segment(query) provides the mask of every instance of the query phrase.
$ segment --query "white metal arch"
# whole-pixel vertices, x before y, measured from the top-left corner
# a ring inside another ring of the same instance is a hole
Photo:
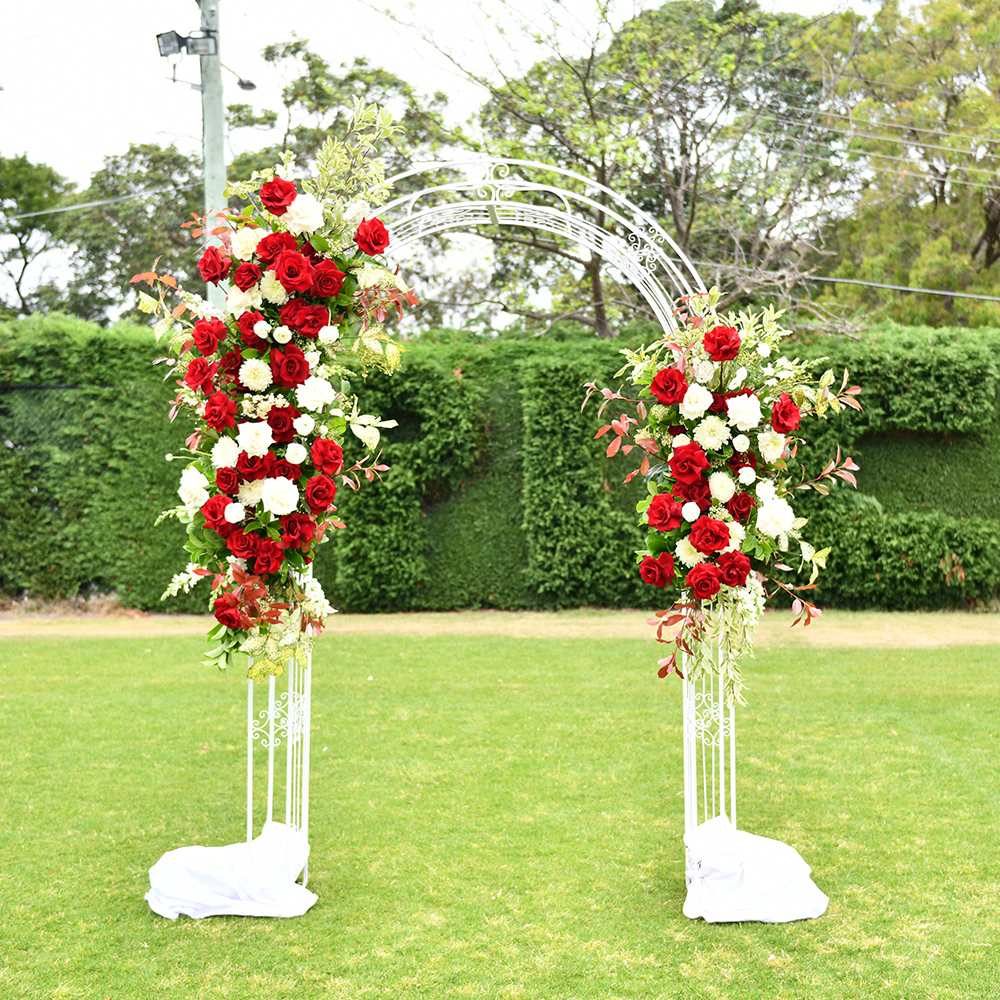
[[[677,327],[674,315],[678,300],[706,290],[693,264],[655,219],[616,192],[580,174],[535,161],[491,158],[426,164],[388,179],[390,185],[408,178],[428,177],[427,187],[388,202],[378,213],[390,221],[391,243],[386,253],[398,254],[415,246],[425,237],[449,230],[501,225],[522,227],[568,238],[602,257],[636,287],[666,332]],[[594,211],[604,216],[605,226],[598,225],[592,217]]]

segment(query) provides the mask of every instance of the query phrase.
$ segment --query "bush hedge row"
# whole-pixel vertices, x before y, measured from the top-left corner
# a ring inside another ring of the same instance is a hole
[[[581,412],[582,384],[591,379],[611,383],[624,347],[648,330],[609,343],[567,335],[535,340],[444,337],[410,343],[402,370],[390,379],[373,374],[362,392],[365,409],[399,421],[386,436],[384,456],[391,468],[382,481],[338,493],[339,513],[348,525],[317,556],[317,573],[335,603],[350,611],[653,605],[657,594],[638,580],[631,553],[641,543],[633,509],[642,483],[621,486],[628,459],[607,460],[593,434],[601,422],[594,404]],[[862,341],[822,339],[789,348],[800,356],[825,357],[863,387],[864,412],[802,429],[811,440],[799,457],[814,471],[840,441],[861,463],[860,496],[845,488],[827,500],[801,499],[811,541],[835,546],[817,598],[828,606],[905,608],[944,607],[992,597],[1000,575],[1000,424],[998,406],[1000,330],[925,330],[882,326]],[[159,510],[173,505],[179,466],[162,461],[167,452],[179,453],[189,428],[169,424],[165,417],[172,388],[150,363],[158,352],[147,329],[124,326],[106,329],[51,315],[0,325],[0,589],[51,596],[93,588],[116,591],[129,603],[155,611],[164,584],[183,564],[183,529],[173,521],[151,527]],[[207,596],[194,594],[171,601],[172,610],[200,610]]]

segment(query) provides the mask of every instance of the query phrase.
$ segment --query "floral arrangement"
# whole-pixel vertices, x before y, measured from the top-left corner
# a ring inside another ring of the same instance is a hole
[[[157,316],[156,339],[168,338],[170,356],[164,358],[179,387],[170,416],[187,409],[197,424],[186,443],[190,458],[180,477],[180,506],[164,513],[188,523],[188,568],[175,576],[164,597],[188,590],[203,577],[212,579],[214,625],[206,661],[225,668],[237,651],[251,655],[251,677],[280,674],[296,651],[308,649],[332,609],[310,571],[314,553],[332,529],[344,526],[335,516],[337,486],[355,487],[385,470],[375,455],[345,469],[343,439],[348,428],[374,453],[379,443],[379,428],[394,424],[361,412],[350,379],[374,366],[392,373],[401,353],[382,328],[389,311],[417,301],[383,259],[390,233],[368,206],[386,197],[383,168],[370,155],[377,140],[398,129],[386,113],[357,103],[344,138],[328,140],[318,154],[316,178],[296,181],[292,158],[228,187],[225,194],[247,202],[243,211],[222,213],[197,266],[204,280],[226,293],[223,309],[178,288],[173,278],[150,271],[132,278],[160,288],[159,299],[142,291],[140,308]],[[182,302],[171,308],[165,297],[177,292]]]
[[[828,495],[831,481],[838,478],[856,486],[857,464],[838,453],[814,480],[795,479],[788,470],[800,439],[794,437],[804,416],[825,417],[848,406],[859,410],[858,387],[848,387],[846,370],[840,391],[833,391],[834,373],[829,369],[817,381],[811,372],[816,363],[781,357],[778,345],[789,334],[778,325],[779,312],[716,316],[717,290],[689,300],[685,320],[668,338],[634,351],[624,350],[628,363],[620,372],[638,390],[634,399],[590,382],[587,395],[602,394],[601,412],[613,399],[634,403],[636,417],[624,414],[598,430],[597,437],[613,433],[607,456],[637,450],[642,462],[625,480],[641,474],[647,479],[648,495],[636,507],[646,531],[646,546],[636,553],[641,579],[675,599],[669,608],[656,614],[657,639],[675,647],[659,664],[659,676],[680,672],[679,655],[691,680],[707,672],[719,675],[728,702],[743,702],[739,658],[752,654],[753,632],[765,604],[767,582],[790,592],[812,589],[830,549],[817,550],[800,535],[807,519],[797,516],[791,502],[796,491],[811,489]],[[772,577],[773,569],[788,571],[792,551],[810,571],[809,584],[794,588]],[[792,592],[795,621],[807,624],[821,612],[810,602]]]

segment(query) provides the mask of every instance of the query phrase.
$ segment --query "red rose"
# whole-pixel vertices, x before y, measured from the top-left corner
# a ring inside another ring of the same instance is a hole
[[[358,226],[354,237],[354,241],[361,252],[371,256],[376,256],[383,253],[390,243],[388,232],[382,222],[376,218],[364,220]]]
[[[664,587],[675,579],[674,562],[672,554],[668,552],[664,552],[655,558],[648,556],[644,556],[640,564],[639,570],[641,578],[648,584],[658,587]]]
[[[666,532],[672,531],[681,526],[682,521],[681,510],[682,504],[676,502],[670,494],[663,493],[653,497],[647,510],[647,524],[654,529]]]
[[[782,393],[778,400],[772,408],[771,416],[773,429],[780,434],[787,434],[798,428],[800,420],[800,411],[787,393]]]
[[[309,309],[308,305],[303,298],[293,297],[288,300],[279,310],[279,318],[282,325],[294,330],[298,329],[299,318],[304,309]]]
[[[298,246],[296,238],[289,232],[280,232],[265,235],[258,244],[255,252],[258,259],[265,265],[270,265],[284,250],[295,250]]]
[[[207,394],[211,392],[213,387],[213,381],[218,370],[218,364],[214,362],[210,364],[204,357],[194,357],[189,364],[185,376],[184,381],[192,390],[205,392]]]
[[[727,460],[727,464],[734,473],[738,473],[740,468],[748,466],[756,470],[758,461],[757,455],[751,451],[746,453],[736,452]]]
[[[322,256],[308,240],[301,245],[301,251],[314,266],[318,264],[324,259]]]
[[[678,482],[692,483],[701,478],[702,472],[711,465],[702,449],[695,441],[676,449],[668,461],[669,466],[674,477]]]
[[[260,194],[261,201],[266,209],[273,215],[278,216],[284,215],[288,207],[298,194],[294,183],[276,176],[274,179],[264,184],[261,189]]]
[[[217,430],[221,430],[235,426],[236,421],[235,416],[237,409],[237,403],[225,393],[220,391],[210,395],[206,403],[204,419],[209,426]]]
[[[309,377],[309,365],[301,349],[292,344],[287,344],[283,351],[273,348],[270,353],[270,365],[274,381],[276,385],[292,388],[301,384]]]
[[[743,553],[734,551],[723,553],[719,556],[717,562],[723,583],[731,587],[744,587],[751,568],[750,560]]]
[[[227,276],[232,262],[231,258],[221,253],[217,247],[211,245],[204,252],[197,265],[204,282],[216,284]]]
[[[285,478],[293,482],[297,480],[301,477],[301,465],[291,463],[284,459],[277,459],[269,473],[269,478]]]
[[[280,253],[273,263],[273,269],[276,278],[287,291],[305,293],[311,288],[314,268],[303,254],[293,250],[285,250]]]
[[[696,502],[702,511],[706,511],[712,506],[712,499],[709,484],[705,478],[700,478],[692,483],[676,483],[672,492],[679,502]]]
[[[240,452],[237,458],[236,469],[244,480],[255,480],[269,477],[275,461],[275,456],[269,451],[263,456],[252,456],[245,452]]]
[[[284,558],[284,554],[275,541],[269,538],[261,538],[258,543],[254,567],[255,574],[266,574],[279,572]]]
[[[305,492],[305,498],[314,514],[321,513],[326,510],[333,504],[337,488],[335,483],[325,475],[316,475],[308,481]]]
[[[721,588],[721,574],[717,567],[708,563],[699,563],[688,572],[685,578],[686,584],[693,592],[696,599],[701,601],[708,600],[715,596]]]
[[[741,523],[746,523],[752,510],[757,506],[753,498],[749,493],[740,491],[736,493],[725,505],[727,509],[735,520]]]
[[[243,363],[243,357],[242,353],[239,349],[235,349],[221,356],[219,362],[220,368],[229,381],[235,384],[239,382],[238,376],[239,370]]]
[[[260,279],[262,272],[260,267],[256,264],[248,262],[242,264],[238,267],[233,275],[233,282],[240,290],[245,292],[255,284]]]
[[[194,325],[192,332],[192,338],[197,348],[202,355],[206,357],[215,353],[218,347],[219,342],[225,338],[227,333],[225,325],[219,320],[215,319],[211,320],[199,319]]]
[[[214,616],[220,623],[229,628],[234,629],[239,629],[242,627],[241,622],[241,614],[238,607],[227,602],[227,594],[216,599],[213,604]]]
[[[216,472],[216,486],[223,493],[231,497],[237,494],[240,482],[240,476],[236,468],[230,467],[220,467]]]
[[[340,472],[343,467],[343,454],[341,446],[332,440],[319,438],[312,443],[311,450],[311,458],[318,471],[332,477]]]
[[[228,547],[233,556],[243,559],[250,559],[256,556],[258,544],[258,537],[254,534],[245,532],[241,529],[237,529],[226,539]]]
[[[703,347],[713,361],[722,361],[734,359],[738,355],[741,345],[741,340],[735,328],[720,326],[716,326],[707,332],[703,338]]]
[[[264,316],[258,311],[249,311],[241,314],[237,320],[237,325],[241,332],[241,340],[248,347],[262,353],[268,349],[268,342],[254,334],[254,327],[259,322],[266,321]]]
[[[289,443],[294,437],[296,433],[292,422],[302,414],[293,406],[289,405],[284,407],[272,406],[267,415],[266,421],[272,430],[272,437],[276,443]]]
[[[321,329],[329,324],[330,314],[326,306],[320,305],[303,307],[298,317],[299,331],[304,337],[315,338]]]
[[[278,544],[281,549],[294,548],[306,548],[311,543],[316,531],[316,525],[314,521],[309,515],[302,513],[293,513],[279,517],[282,528],[282,537]]]
[[[689,538],[691,544],[698,552],[707,555],[725,548],[730,544],[730,532],[727,523],[705,516],[701,516],[692,525]]]
[[[684,376],[678,369],[670,367],[660,370],[654,378],[650,388],[653,395],[664,405],[674,405],[680,403],[688,389],[689,385]]]
[[[318,297],[327,298],[335,297],[339,294],[343,286],[345,275],[332,260],[324,260],[314,268],[312,294]]]
[[[232,501],[228,496],[218,494],[209,498],[201,507],[201,512],[205,518],[206,526],[224,537],[230,535],[236,527],[225,520],[224,511]]]

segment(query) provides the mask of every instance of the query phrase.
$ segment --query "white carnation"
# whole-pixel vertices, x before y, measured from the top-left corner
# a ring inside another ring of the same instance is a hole
[[[736,521],[727,524],[730,536],[730,543],[724,551],[735,551],[739,550],[746,536],[746,531],[743,525]]]
[[[227,295],[226,309],[232,314],[238,316],[245,312],[256,309],[262,305],[262,296],[259,282],[244,291],[233,285]]]
[[[294,234],[312,233],[323,225],[324,217],[323,205],[314,196],[304,193],[299,193],[290,204],[281,219],[288,231]]]
[[[732,397],[726,403],[729,422],[742,431],[747,431],[759,426],[762,417],[759,398],[755,395],[741,395]]]
[[[711,474],[708,481],[711,494],[719,503],[724,504],[732,498],[736,491],[735,483],[727,473],[720,471]]]
[[[772,465],[779,460],[785,449],[785,437],[773,430],[768,430],[758,435],[758,444],[759,450],[765,462]]]
[[[272,384],[273,380],[271,369],[268,363],[261,359],[250,359],[243,362],[239,370],[239,381],[248,389],[257,393],[262,391]]]
[[[776,494],[776,490],[773,481],[764,479],[760,481],[756,487],[755,492],[759,500],[763,502],[767,502],[775,498]]]
[[[275,305],[279,306],[285,304],[289,297],[287,290],[280,283],[275,276],[273,270],[268,269],[264,274],[255,287],[259,290],[264,299]]]
[[[702,385],[696,384],[689,387],[679,407],[681,415],[686,419],[693,420],[701,417],[712,403],[713,399],[712,393]]]
[[[747,465],[741,467],[738,472],[739,481],[742,485],[747,486],[751,485],[756,479],[756,472],[752,466]]]
[[[211,455],[212,464],[216,468],[235,466],[240,449],[237,443],[233,438],[226,436],[219,439],[212,448]]]
[[[274,442],[272,429],[265,421],[259,422],[243,422],[238,425],[237,443],[240,451],[245,451],[249,456],[261,457],[265,455],[270,447]]]
[[[313,417],[308,414],[302,414],[293,421],[293,427],[298,434],[306,436],[312,432],[315,426],[315,421]]]
[[[256,479],[241,483],[238,490],[238,501],[246,506],[253,506],[260,502],[265,479]]]
[[[315,411],[320,411],[334,400],[336,393],[330,382],[324,379],[315,376],[311,376],[297,388],[296,393],[298,404],[303,409]]]
[[[285,456],[287,461],[293,464],[300,464],[304,462],[308,456],[308,452],[304,446],[298,443],[293,442],[287,446]]]
[[[693,367],[696,380],[703,384],[707,384],[715,376],[717,369],[717,365],[709,359],[703,359],[696,362]]]
[[[224,514],[225,519],[228,523],[237,524],[241,522],[245,516],[246,511],[243,504],[236,502],[232,502],[225,507]]]
[[[250,260],[258,244],[265,234],[264,230],[248,227],[243,227],[232,236],[231,245],[233,257],[243,261]]]
[[[697,426],[693,435],[694,441],[698,443],[703,449],[717,451],[728,441],[731,433],[729,427],[723,419],[717,416],[711,415],[704,418]]]
[[[706,556],[697,551],[691,543],[688,538],[682,538],[678,542],[675,548],[675,554],[679,561],[689,568],[691,568],[705,560]]]
[[[733,438],[732,443],[734,450],[740,453],[746,453],[750,446],[750,440],[746,435],[741,433]]]
[[[271,513],[278,516],[288,514],[295,510],[299,501],[299,491],[295,484],[289,480],[282,477],[264,479],[261,494],[261,505]]]
[[[687,521],[692,523],[700,517],[701,513],[701,509],[698,503],[693,501],[688,501],[682,506],[681,513],[682,517]]]
[[[193,466],[183,470],[180,479],[180,484],[177,492],[185,506],[193,508],[198,508],[208,500],[209,494],[207,490],[208,478]]]
[[[779,534],[786,534],[792,529],[795,519],[794,511],[788,502],[782,498],[775,497],[762,504],[757,513],[756,526],[759,532],[775,539]]]

